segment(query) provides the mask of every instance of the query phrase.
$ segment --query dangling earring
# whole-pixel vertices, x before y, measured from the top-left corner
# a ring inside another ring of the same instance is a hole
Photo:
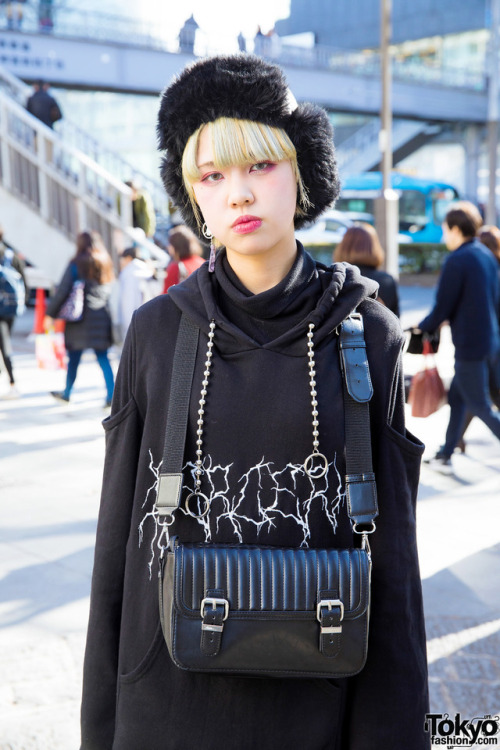
[[[215,269],[216,249],[213,236],[208,228],[206,223],[204,223],[202,229],[202,233],[205,238],[210,240],[210,244],[209,271],[211,273],[213,273]]]

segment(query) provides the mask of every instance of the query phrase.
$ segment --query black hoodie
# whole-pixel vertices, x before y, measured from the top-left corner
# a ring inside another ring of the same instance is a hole
[[[423,725],[427,706],[427,679],[421,590],[415,536],[415,501],[422,445],[405,431],[400,362],[402,335],[398,320],[373,298],[378,287],[346,263],[327,268],[315,263],[300,247],[294,266],[283,282],[263,294],[251,295],[233,273],[222,251],[213,275],[206,264],[183,283],[137,310],[129,330],[118,374],[111,416],[105,422],[107,449],[96,546],[82,708],[82,750],[217,750],[270,750],[276,747],[312,750],[425,750],[430,744]],[[202,332],[197,356],[185,454],[184,497],[193,489],[198,407],[210,320],[215,320],[215,346],[204,415],[202,491],[212,499],[209,515],[197,521],[179,510],[172,530],[184,541],[238,542],[284,546],[353,546],[353,538],[345,506],[344,419],[336,327],[356,308],[362,313],[374,392],[370,409],[380,514],[373,540],[372,608],[367,665],[358,676],[340,680],[251,679],[184,672],[171,663],[159,623],[157,583],[158,559],[167,535],[157,522],[154,506],[165,432],[172,358],[181,311],[187,314]],[[313,323],[318,398],[320,451],[329,458],[329,471],[324,479],[313,482],[304,474],[303,462],[312,451],[312,423],[306,339],[309,323]]]

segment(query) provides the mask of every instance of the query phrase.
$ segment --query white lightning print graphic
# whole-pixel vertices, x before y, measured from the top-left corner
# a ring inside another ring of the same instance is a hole
[[[301,547],[308,547],[311,536],[309,522],[311,510],[319,503],[333,532],[337,531],[338,511],[345,497],[336,457],[330,464],[327,474],[322,479],[313,479],[306,474],[303,464],[287,464],[283,469],[273,470],[273,464],[262,459],[235,482],[230,475],[232,465],[213,465],[211,457],[206,455],[203,464],[203,491],[209,501],[210,509],[206,516],[194,519],[203,529],[206,543],[212,541],[212,528],[218,532],[222,522],[228,521],[239,544],[244,541],[245,527],[254,526],[259,536],[277,527],[282,519],[295,522],[302,532]],[[154,523],[149,570],[151,578],[156,549],[162,551],[169,544],[169,527],[159,517],[154,504],[156,497],[161,461],[156,467],[150,450],[150,469],[154,476],[154,482],[148,490],[142,507],[152,507],[145,515],[139,526],[139,547],[143,542],[145,525],[150,518]],[[193,492],[195,484],[195,464],[189,462],[182,471],[190,481],[183,485],[183,492]],[[182,505],[177,512],[189,515]],[[334,497],[330,486],[336,484]],[[192,511],[196,509],[193,497]]]

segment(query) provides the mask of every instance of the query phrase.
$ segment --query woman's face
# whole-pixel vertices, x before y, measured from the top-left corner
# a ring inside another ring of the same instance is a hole
[[[209,131],[206,127],[200,134],[197,162],[201,178],[193,185],[195,197],[207,226],[216,239],[226,247],[229,259],[232,254],[250,255],[290,253],[290,247],[295,247],[294,226],[294,216],[296,208],[297,186],[291,163],[287,161],[254,163],[241,166],[231,166],[218,171],[214,165],[214,158]]]

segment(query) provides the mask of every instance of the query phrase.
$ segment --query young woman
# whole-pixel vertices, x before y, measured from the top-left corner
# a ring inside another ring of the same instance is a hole
[[[379,285],[378,300],[399,317],[399,296],[397,282],[390,274],[381,269],[385,255],[375,228],[368,224],[365,224],[349,228],[334,251],[333,258],[334,262],[347,262],[357,266],[363,276],[372,279]]]
[[[159,118],[160,147],[165,151],[162,174],[167,189],[192,227],[200,226],[216,240],[217,253],[184,282],[135,312],[123,352],[110,419],[105,420],[107,451],[95,557],[82,706],[82,750],[185,750],[193,748],[246,750],[301,747],[307,750],[424,750],[430,746],[424,727],[427,699],[425,639],[415,533],[415,495],[423,446],[405,432],[400,361],[402,334],[395,318],[374,300],[377,287],[349,265],[318,266],[296,241],[293,229],[319,215],[339,192],[331,131],[325,111],[311,105],[296,105],[278,68],[250,55],[208,58],[186,69],[163,94]],[[336,328],[354,309],[362,313],[374,392],[370,407],[380,512],[373,540],[372,611],[367,665],[357,676],[346,679],[259,679],[182,671],[171,661],[159,623],[157,574],[160,557],[171,533],[183,541],[298,547],[353,547],[353,533],[345,505],[344,412]],[[181,313],[187,316],[201,331],[192,387],[181,503],[172,528],[161,524],[155,504],[165,434],[173,355]],[[326,476],[312,482],[303,464],[311,452],[313,418],[321,452],[329,458]],[[207,498],[208,514],[191,516],[184,503],[196,486],[197,460],[201,462],[201,490]],[[317,417],[312,416],[307,355],[310,326],[316,365]],[[206,351],[213,351],[208,385],[204,385]],[[198,438],[200,393],[202,401],[202,438]]]
[[[164,284],[164,294],[171,287],[186,279],[190,274],[203,264],[204,260],[202,256],[203,250],[201,244],[192,230],[190,230],[187,226],[179,225],[170,230],[168,237],[168,251],[172,258],[172,262],[168,266]]]
[[[106,397],[105,406],[111,406],[114,384],[114,376],[108,357],[108,350],[112,343],[111,319],[108,307],[111,291],[111,283],[114,279],[112,261],[98,233],[81,232],[76,238],[76,255],[70,262],[53,297],[48,304],[44,323],[45,330],[49,329],[69,295],[76,279],[85,281],[83,318],[76,322],[67,322],[65,328],[65,344],[69,357],[66,381],[66,385],[63,391],[55,391],[51,393],[57,400],[69,402],[82,354],[85,349],[93,349],[103,374],[106,388]]]

